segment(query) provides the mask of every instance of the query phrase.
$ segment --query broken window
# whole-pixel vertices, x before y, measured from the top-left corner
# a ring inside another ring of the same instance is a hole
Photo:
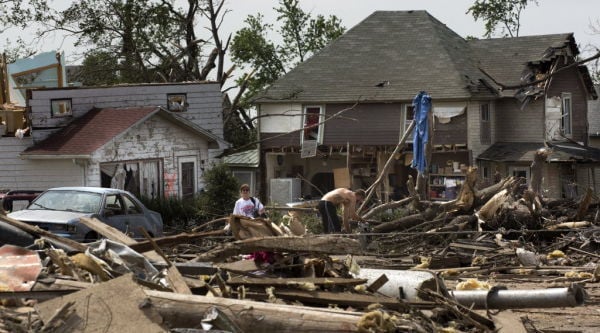
[[[303,132],[302,141],[309,141],[307,140],[317,141],[318,143],[322,143],[322,130],[323,126],[322,121],[322,115],[323,109],[319,106],[308,106],[304,108],[304,118],[303,125],[304,129]]]
[[[572,118],[572,100],[571,93],[562,93],[562,99],[561,122],[561,131],[566,135],[571,134]]]
[[[406,132],[411,124],[414,120],[414,107],[413,105],[405,104],[406,105],[403,105],[402,113],[403,113],[402,122],[403,132],[402,130],[401,136]],[[412,142],[412,136],[410,136],[407,140],[408,142]]]
[[[71,99],[52,99],[51,102],[51,116],[54,117],[61,117],[72,116],[72,109],[71,107],[72,103]]]
[[[167,94],[167,102],[168,110],[174,112],[182,112],[186,111],[188,106],[186,94]]]
[[[160,175],[160,160],[146,160],[142,161],[132,161],[112,163],[100,163],[101,175],[101,187],[124,189],[139,197],[144,197],[152,199],[160,197],[160,184],[161,180]]]
[[[480,138],[481,144],[491,144],[491,136],[490,113],[490,108],[488,103],[483,103],[485,104],[480,104]]]

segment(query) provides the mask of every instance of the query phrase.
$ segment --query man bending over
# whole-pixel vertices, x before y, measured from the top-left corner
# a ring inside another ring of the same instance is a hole
[[[356,214],[356,206],[364,201],[365,197],[365,191],[361,189],[354,191],[349,190],[345,188],[338,188],[327,193],[322,197],[318,204],[318,209],[322,219],[324,233],[339,233],[342,229],[337,213],[337,209],[341,204],[343,208],[342,223],[343,221],[343,230],[346,234],[351,232],[349,222],[350,218],[360,221],[363,219]]]

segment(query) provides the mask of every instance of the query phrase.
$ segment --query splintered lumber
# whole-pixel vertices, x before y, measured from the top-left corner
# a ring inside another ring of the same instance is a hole
[[[70,250],[82,252],[86,252],[87,246],[70,239],[59,236],[35,226],[25,223],[4,215],[0,215],[0,219],[5,222],[24,231],[37,236],[43,237],[52,243],[60,247],[64,247]]]
[[[166,246],[176,244],[188,243],[197,239],[206,237],[224,235],[226,230],[215,230],[213,231],[203,232],[185,233],[157,238],[153,238],[153,240],[157,245],[162,246]],[[140,241],[136,243],[129,246],[132,249],[139,252],[144,252],[153,249],[152,244],[147,240],[143,241]]]
[[[425,217],[420,213],[417,214],[415,214],[403,217],[397,220],[384,223],[378,225],[373,228],[373,232],[378,233],[403,230],[417,225],[426,221]]]
[[[342,237],[330,236],[299,237],[295,236],[282,236],[280,237],[271,237],[255,238],[222,244],[215,248],[203,254],[199,254],[196,261],[210,261],[219,262],[235,255],[260,251],[287,252],[318,253],[323,253],[332,255],[337,254],[362,254],[360,242],[356,240]]]
[[[262,278],[240,277],[234,277],[226,281],[230,285],[261,286],[282,286],[291,287],[303,285],[309,283],[316,285],[329,286],[333,286],[337,285],[342,286],[353,286],[363,284],[367,282],[367,279],[343,278]]]
[[[413,303],[409,302],[405,302],[396,298],[383,295],[362,294],[345,292],[313,291],[283,289],[276,288],[273,292],[274,296],[278,299],[285,300],[291,302],[295,301],[305,304],[326,306],[333,304],[343,307],[348,306],[359,309],[364,309],[373,304],[379,304],[396,311],[404,312],[410,307],[407,305],[422,307],[431,307],[432,303],[423,301]],[[246,297],[258,300],[268,300],[268,294],[262,294],[247,292]]]
[[[149,290],[144,292],[149,298],[153,308],[156,308],[165,321],[169,323],[171,327],[186,328],[192,328],[199,327],[203,318],[202,314],[216,307],[245,332],[280,332],[284,333],[311,332],[356,332],[358,322],[363,313],[311,307],[277,304],[222,298],[178,294]]]
[[[80,217],[79,222],[84,225],[110,240],[116,241],[128,246],[129,246],[138,242],[136,240],[128,236],[119,230],[103,222],[96,218]]]
[[[552,225],[546,228],[549,230],[566,229],[574,229],[587,227],[592,225],[592,223],[588,221],[578,221],[576,222],[565,222],[553,225]]]
[[[498,210],[500,209],[502,205],[510,199],[510,193],[505,189],[504,189],[494,195],[491,199],[487,201],[487,203],[480,208],[477,215],[480,219],[487,222],[493,218]]]

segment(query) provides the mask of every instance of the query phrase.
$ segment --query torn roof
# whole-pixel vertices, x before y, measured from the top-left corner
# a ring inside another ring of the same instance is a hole
[[[576,56],[579,52],[572,33],[493,39],[464,39],[428,13],[428,11],[376,11],[329,45],[276,81],[255,99],[257,103],[276,103],[282,100],[308,103],[372,101],[384,102],[411,101],[417,92],[424,90],[437,100],[444,99],[492,98],[502,95],[499,83],[506,85],[519,85],[524,74],[529,82],[539,77],[526,77],[533,67],[544,70],[560,55]],[[516,89],[503,93],[513,98]],[[522,92],[528,94],[541,92],[536,90]],[[588,84],[588,89],[595,94],[593,87]]]
[[[48,158],[52,157],[65,158],[87,158],[95,151],[114,138],[120,135],[135,125],[144,121],[155,114],[159,114],[192,130],[208,139],[209,143],[218,143],[220,147],[225,142],[209,132],[200,128],[192,123],[165,110],[160,107],[152,106],[145,107],[133,107],[93,109],[47,138],[22,152],[21,156],[26,158],[43,157]]]
[[[587,146],[583,146],[576,143],[568,142],[549,142],[545,143],[517,142],[496,142],[477,157],[478,160],[484,160],[500,162],[532,162],[537,151],[542,148],[551,148],[551,153],[546,160],[549,162],[572,162],[589,163],[600,162],[600,149]]]

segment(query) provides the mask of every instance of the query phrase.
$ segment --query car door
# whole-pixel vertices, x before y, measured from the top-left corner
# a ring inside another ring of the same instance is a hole
[[[129,235],[131,234],[131,230],[129,218],[126,214],[125,206],[120,194],[106,194],[103,210],[103,218],[104,222],[113,227]]]
[[[131,237],[140,238],[144,238],[144,234],[139,230],[141,226],[154,236],[155,231],[151,223],[145,215],[144,210],[136,201],[127,194],[123,193],[124,194],[110,194],[106,196],[104,208],[104,218],[106,223],[113,227],[118,229]]]

